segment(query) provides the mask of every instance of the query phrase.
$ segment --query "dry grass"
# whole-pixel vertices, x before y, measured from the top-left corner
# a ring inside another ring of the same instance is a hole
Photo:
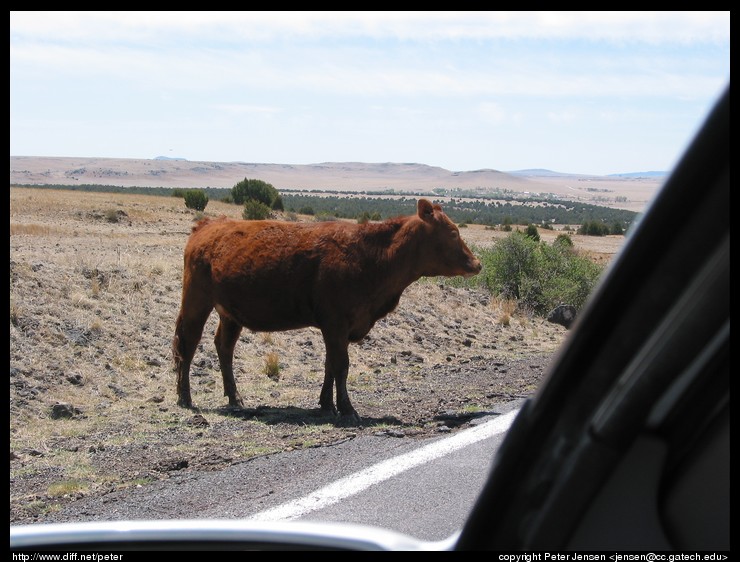
[[[280,370],[279,355],[275,352],[269,352],[265,359],[265,363],[263,371],[266,376],[270,379],[276,382],[279,381],[280,375]]]
[[[497,318],[497,322],[503,326],[507,327],[510,326],[512,317],[517,309],[517,301],[514,299],[507,299],[495,297],[491,301],[491,306],[494,311]]]

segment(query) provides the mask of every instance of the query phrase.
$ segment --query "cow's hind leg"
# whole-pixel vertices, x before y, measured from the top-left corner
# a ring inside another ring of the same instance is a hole
[[[211,307],[195,303],[191,305],[183,305],[178,316],[172,346],[172,350],[177,378],[178,405],[189,408],[193,406],[192,402],[189,375],[191,363],[202,334],[203,328],[212,309]]]
[[[241,325],[226,316],[221,315],[220,320],[215,337],[215,343],[222,373],[224,389],[224,395],[228,396],[230,406],[237,407],[243,407],[243,401],[237,390],[233,372],[233,355],[235,346],[242,329]]]

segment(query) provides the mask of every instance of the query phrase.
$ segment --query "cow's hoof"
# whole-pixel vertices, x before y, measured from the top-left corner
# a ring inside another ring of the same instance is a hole
[[[347,414],[341,414],[337,422],[337,425],[343,427],[358,427],[362,425],[362,421],[358,414],[354,411]]]
[[[322,416],[337,416],[338,412],[335,405],[332,403],[333,404],[325,405],[320,405],[320,412]]]
[[[188,399],[180,398],[177,403],[178,406],[190,409],[193,409],[192,399]]]

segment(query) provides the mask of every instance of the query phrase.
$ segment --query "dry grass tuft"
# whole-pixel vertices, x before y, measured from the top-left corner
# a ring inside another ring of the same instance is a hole
[[[491,299],[491,308],[495,311],[496,321],[500,326],[508,327],[511,325],[511,321],[518,307],[517,299],[495,297]]]
[[[265,359],[264,373],[266,374],[268,378],[277,382],[280,378],[280,368],[279,357],[276,352],[269,352]]]

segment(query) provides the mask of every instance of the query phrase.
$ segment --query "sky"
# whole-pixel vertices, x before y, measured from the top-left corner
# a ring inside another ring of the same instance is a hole
[[[302,164],[329,162],[405,162],[438,166],[452,171],[546,169],[564,173],[605,174],[671,170],[730,78],[730,12],[10,12],[10,156],[153,158],[163,156],[198,161]]]

